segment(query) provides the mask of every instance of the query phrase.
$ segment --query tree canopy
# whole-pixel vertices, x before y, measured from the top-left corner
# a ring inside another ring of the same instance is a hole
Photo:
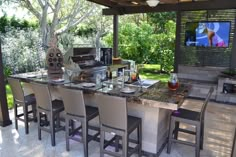
[[[153,14],[146,14],[148,15],[140,14],[134,16],[124,17],[120,20],[119,29],[119,52],[121,57],[126,59],[130,59],[135,61],[140,64],[140,63],[157,64],[161,65],[161,70],[167,72],[171,72],[173,69],[174,60],[175,38],[175,30],[176,32],[175,23],[175,14],[171,13],[157,13]],[[109,46],[112,47],[112,33],[103,38]]]
[[[96,5],[92,5],[84,0],[77,1],[73,0],[23,0],[19,1],[21,5],[29,10],[38,20],[38,25],[35,25],[27,21],[20,21],[14,18],[8,18],[4,17],[0,18],[0,23],[6,26],[12,25],[15,28],[25,29],[23,27],[32,27],[39,28],[39,36],[42,40],[42,42],[38,42],[46,48],[50,39],[56,35],[60,35],[59,42],[62,44],[64,52],[74,44],[78,44],[78,37],[82,43],[83,44],[87,44],[80,39],[86,38],[90,41],[91,45],[97,48],[98,51],[100,47],[112,47],[113,43],[112,36],[113,31],[112,26],[112,16],[102,16],[101,12],[102,8]],[[162,71],[170,72],[173,68],[175,41],[175,13],[152,13],[148,14],[140,14],[120,16],[119,25],[119,51],[122,58],[127,59],[131,59],[139,63],[145,63],[160,64]],[[4,30],[1,24],[0,30]]]
[[[40,32],[42,39],[43,46],[47,47],[50,40],[50,38],[54,37],[55,35],[59,35],[66,32],[71,29],[75,27],[85,20],[85,19],[93,13],[95,5],[83,0],[75,1],[77,0],[21,0],[19,1],[21,5],[21,6],[27,9],[38,19],[40,28]]]

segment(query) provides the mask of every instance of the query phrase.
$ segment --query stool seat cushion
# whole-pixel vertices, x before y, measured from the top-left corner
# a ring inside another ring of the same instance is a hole
[[[136,127],[137,129],[137,127],[141,122],[141,118],[130,116],[128,116],[128,132],[133,131]]]
[[[64,110],[64,105],[62,100],[56,100],[58,99],[52,101],[52,106],[53,112],[60,112]]]
[[[25,99],[25,104],[28,105],[36,104],[36,99],[34,94],[29,94],[31,95],[27,95],[23,98]]]
[[[89,117],[95,117],[99,114],[98,109],[99,108],[88,106],[86,106],[86,116]]]
[[[181,108],[180,108],[176,111],[172,112],[172,116],[182,118],[191,120],[196,121],[200,121],[200,112],[197,112]]]

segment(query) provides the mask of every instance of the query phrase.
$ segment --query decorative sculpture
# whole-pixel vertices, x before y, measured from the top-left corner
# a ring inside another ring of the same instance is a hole
[[[53,77],[55,77],[53,76],[58,77],[62,76],[63,72],[62,68],[63,64],[63,56],[60,50],[58,49],[57,44],[57,38],[55,35],[51,41],[50,43],[49,41],[49,45],[50,49],[49,47],[46,58],[46,62],[48,69],[48,75]]]

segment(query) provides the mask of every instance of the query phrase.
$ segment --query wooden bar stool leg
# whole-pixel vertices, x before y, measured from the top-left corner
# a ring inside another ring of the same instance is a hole
[[[128,157],[128,135],[127,134],[123,134],[122,139],[122,157]]]
[[[65,119],[65,123],[66,135],[65,134],[66,138],[66,150],[69,151],[70,150],[69,145],[69,120],[70,122],[69,118],[66,117]]]
[[[15,120],[15,127],[17,131],[18,129],[18,118],[17,120],[18,115],[16,114],[18,114],[17,109],[17,104],[14,104],[14,108]]]
[[[116,134],[115,137],[116,135],[115,140],[115,152],[119,152],[119,138]]]
[[[179,126],[179,122],[175,122],[175,126],[174,135],[174,139],[176,139],[177,141],[178,137],[178,132]]]
[[[200,126],[201,124],[197,125],[196,126],[196,137],[195,135],[196,139],[196,147],[195,150],[196,148],[195,152],[196,151],[195,155],[196,153],[196,157],[200,157],[200,146],[201,132]]]
[[[32,104],[33,116],[34,122],[37,122],[37,111],[35,103],[33,106]]]
[[[60,128],[60,114],[59,112],[56,116],[56,128]]]
[[[88,157],[88,141],[87,143],[88,129],[87,128],[88,124],[86,119],[84,119],[84,121],[82,123],[82,132],[83,136],[82,139],[83,137],[84,151],[84,157]]]
[[[28,119],[28,106],[23,105],[23,110],[24,114],[23,112],[24,116],[24,120],[25,128],[25,133],[28,134],[29,132]]]
[[[51,145],[54,146],[55,146],[55,124],[54,117],[55,119],[54,115],[50,115],[50,128],[51,132],[50,130],[51,136]]]
[[[71,120],[69,122],[70,127],[71,125],[71,130],[74,130],[75,129],[74,122],[75,121]]]
[[[175,124],[174,120],[171,116],[170,125],[169,129],[170,128],[169,130],[168,141],[167,149],[167,153],[170,154],[171,150],[172,140],[173,133],[175,126],[174,126]]]
[[[137,136],[139,147],[139,157],[143,156],[142,155],[142,125],[141,122],[137,130],[137,135],[138,137]]]
[[[38,120],[39,118],[38,125],[38,139],[41,140],[41,115],[42,115],[38,110]]]
[[[201,125],[201,135],[200,139],[201,137],[200,142],[201,142],[200,145],[200,149],[203,149],[204,139],[204,122],[202,122]]]
[[[104,152],[103,154],[104,149],[104,145],[105,133],[101,128],[100,131],[100,157],[104,157]]]

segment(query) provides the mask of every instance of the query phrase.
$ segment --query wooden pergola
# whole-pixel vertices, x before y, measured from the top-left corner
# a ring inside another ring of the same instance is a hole
[[[103,9],[103,15],[113,15],[113,24],[114,22],[113,29],[114,33],[113,34],[113,51],[115,57],[119,56],[118,51],[118,16],[120,15],[140,13],[157,12],[168,12],[175,11],[177,16],[176,23],[176,35],[175,58],[174,69],[177,73],[178,58],[177,57],[180,50],[180,43],[181,37],[179,32],[181,31],[181,12],[184,11],[214,10],[236,9],[236,0],[160,0],[160,3],[155,7],[151,7],[147,5],[146,0],[87,0],[107,7]],[[5,80],[3,72],[2,53],[0,47],[0,83],[1,81],[0,88],[0,126],[7,126],[13,123],[10,121],[7,103],[5,85]],[[236,68],[236,28],[234,31],[234,35],[232,52],[234,52],[231,59],[233,64],[232,67]]]
[[[223,0],[225,1],[219,0],[159,0],[160,2],[156,7],[152,7],[148,6],[146,0],[87,0],[107,7],[108,8],[103,9],[103,14],[106,15],[117,15],[130,14],[139,13],[158,12],[179,11],[189,11],[206,10],[227,9],[235,9],[236,5],[236,1],[232,0]]]
[[[180,49],[180,41],[181,21],[181,14],[179,14],[183,11],[189,11],[212,10],[236,9],[236,1],[234,0],[223,0],[225,1],[219,0],[159,0],[160,2],[156,7],[152,7],[148,6],[146,0],[87,0],[104,6],[108,8],[103,8],[103,15],[113,15],[113,51],[114,57],[118,57],[119,56],[118,47],[118,16],[120,15],[140,13],[169,12],[176,12],[177,17],[176,22],[176,39],[175,56],[174,71],[177,72],[177,67],[178,63],[177,59],[178,53]],[[236,44],[234,44],[233,47],[233,52],[235,52],[236,50]],[[233,60],[236,60],[236,52],[232,57]],[[236,67],[236,61],[231,67]],[[234,40],[235,42],[236,40],[236,36]]]

